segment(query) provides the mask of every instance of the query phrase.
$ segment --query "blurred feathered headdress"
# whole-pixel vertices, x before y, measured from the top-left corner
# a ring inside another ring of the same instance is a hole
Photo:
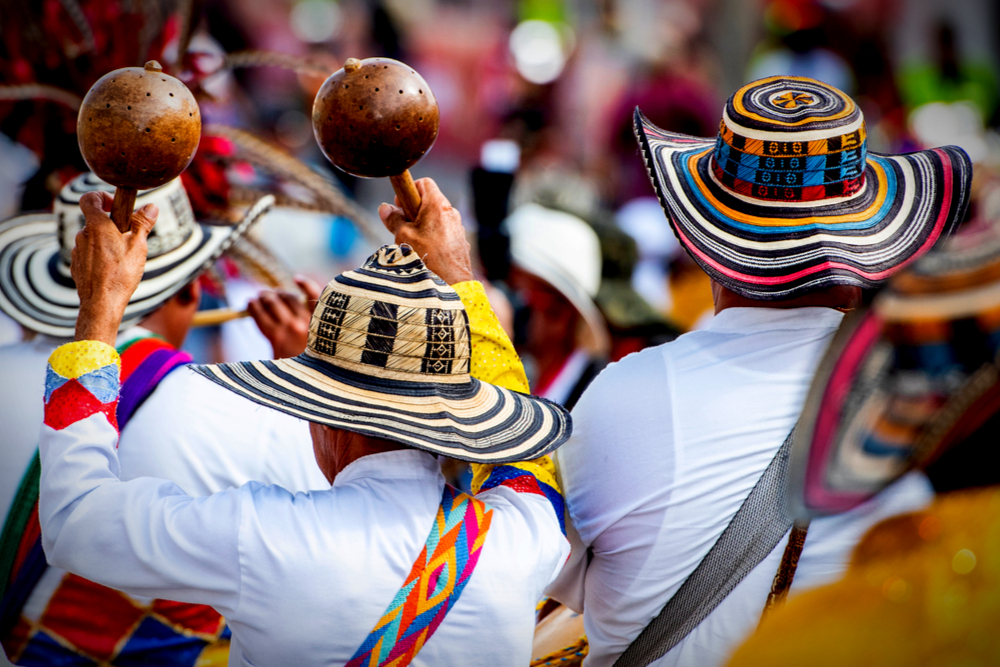
[[[44,0],[28,3],[17,0],[0,0],[0,130],[37,153],[42,166],[26,188],[23,209],[45,208],[64,183],[86,169],[75,140],[76,113],[84,95],[98,78],[114,68],[140,65],[151,58],[160,61],[164,70],[182,79],[200,100],[212,99],[202,84],[221,72],[235,68],[268,66],[326,75],[328,68],[298,56],[256,51],[233,52],[220,61],[190,49],[200,13],[199,0]],[[279,197],[279,204],[321,211],[348,218],[365,234],[378,241],[373,220],[328,179],[281,149],[247,132],[220,124],[205,125],[202,140],[194,161],[182,177],[196,213],[200,219],[231,219],[235,208],[251,203],[265,190]],[[251,166],[268,185],[264,188],[230,182],[233,165]],[[205,62],[214,62],[216,67],[206,70]]]

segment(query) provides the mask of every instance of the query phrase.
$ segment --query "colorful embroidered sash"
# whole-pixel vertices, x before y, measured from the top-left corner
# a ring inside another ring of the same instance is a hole
[[[477,564],[492,518],[492,510],[484,503],[445,484],[443,496],[432,530],[406,581],[374,629],[348,663],[346,667],[406,667],[435,632],[448,612],[458,600]]]
[[[0,536],[0,634],[5,645],[30,595],[48,567],[42,548],[38,512],[40,463],[37,451],[20,485]],[[108,414],[109,421],[121,431],[161,380],[173,370],[192,361],[187,353],[176,350],[163,340],[153,337],[139,338],[119,348],[122,382],[116,420],[114,413]],[[55,399],[56,392],[77,380],[66,381],[58,378],[47,378],[46,395]],[[90,392],[102,393],[112,388],[91,381],[85,388]],[[80,410],[92,407],[105,411],[102,406],[81,406]],[[65,418],[75,421],[71,414]],[[95,394],[92,399],[99,401]],[[114,405],[101,400],[106,405]]]

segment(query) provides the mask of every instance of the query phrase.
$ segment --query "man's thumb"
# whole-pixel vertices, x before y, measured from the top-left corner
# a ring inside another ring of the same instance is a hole
[[[131,230],[145,238],[153,228],[158,218],[159,210],[155,204],[150,203],[144,206],[133,214],[131,220]]]
[[[378,210],[379,216],[385,226],[391,233],[396,234],[399,227],[407,222],[404,214],[401,208],[386,203],[380,205]]]

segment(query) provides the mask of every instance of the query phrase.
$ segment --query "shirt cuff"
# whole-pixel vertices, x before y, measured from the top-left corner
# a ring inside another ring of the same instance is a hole
[[[104,414],[111,425],[118,431],[116,412],[119,397],[121,360],[115,348],[99,341],[77,341],[60,346],[50,356],[46,373],[44,403],[44,424],[56,430],[60,430],[98,413]]]

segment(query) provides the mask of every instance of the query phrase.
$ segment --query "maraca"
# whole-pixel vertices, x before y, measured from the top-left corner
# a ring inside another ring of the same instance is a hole
[[[199,107],[192,93],[180,80],[163,73],[159,62],[149,60],[144,68],[132,67],[114,70],[97,81],[88,92],[79,111],[77,129],[79,146],[86,164],[99,178],[116,187],[111,216],[120,231],[128,232],[137,191],[157,187],[179,176],[190,163],[198,146],[201,132],[201,120]]]
[[[389,177],[403,210],[410,220],[415,219],[421,200],[408,170],[432,147],[438,133],[439,113],[437,103],[426,81],[410,67],[398,61],[385,58],[372,58],[360,60],[349,58],[343,67],[328,78],[317,93],[313,108],[313,125],[316,138],[324,154],[335,166],[352,175],[368,178]]]

